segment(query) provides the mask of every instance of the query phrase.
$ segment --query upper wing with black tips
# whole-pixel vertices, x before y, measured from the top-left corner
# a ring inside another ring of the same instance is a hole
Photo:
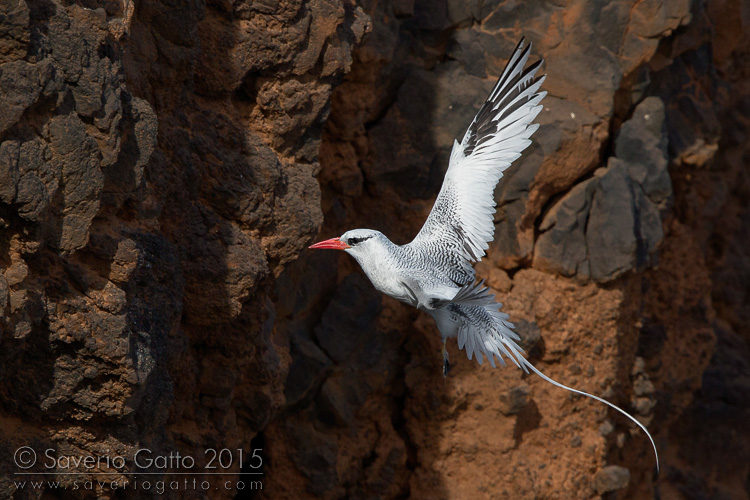
[[[461,268],[464,274],[474,277],[470,262],[481,260],[494,234],[493,214],[495,210],[494,189],[503,173],[531,142],[529,138],[538,127],[533,121],[543,107],[539,103],[547,92],[538,92],[545,76],[535,76],[542,63],[542,59],[527,67],[531,44],[525,47],[523,38],[516,48],[488,98],[473,120],[460,143],[455,140],[448,169],[440,192],[422,229],[410,245],[422,253],[442,253],[441,261]]]

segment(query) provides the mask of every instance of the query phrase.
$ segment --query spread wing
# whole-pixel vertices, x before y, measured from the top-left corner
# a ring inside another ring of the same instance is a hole
[[[498,81],[466,132],[460,144],[455,140],[444,181],[435,203],[422,229],[409,246],[445,267],[444,271],[455,281],[457,275],[464,284],[475,275],[470,263],[482,259],[494,233],[493,215],[495,211],[494,190],[503,173],[531,142],[529,138],[539,125],[531,123],[543,107],[539,103],[547,92],[537,92],[546,76],[534,77],[543,61],[539,61],[526,68],[531,44],[525,47],[523,38],[517,46]]]

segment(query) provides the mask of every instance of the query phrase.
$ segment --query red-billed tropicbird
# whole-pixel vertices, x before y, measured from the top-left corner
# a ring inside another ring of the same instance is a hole
[[[654,449],[658,469],[658,455],[653,439],[645,426],[620,408],[605,400],[554,381],[542,373],[523,357],[513,325],[483,283],[475,283],[475,272],[471,263],[481,260],[493,237],[495,204],[493,196],[495,187],[503,173],[531,142],[529,138],[540,125],[531,123],[542,108],[540,102],[547,93],[538,91],[546,76],[535,77],[542,59],[525,69],[531,45],[525,46],[522,38],[489,96],[470,125],[461,142],[454,142],[444,182],[426,222],[414,240],[406,245],[396,245],[378,230],[352,229],[339,237],[314,244],[310,248],[344,250],[356,259],[377,290],[428,313],[434,318],[443,339],[443,373],[447,376],[449,365],[445,343],[448,338],[457,337],[459,349],[465,349],[469,359],[474,355],[481,366],[484,354],[495,368],[495,357],[504,365],[503,354],[528,373],[528,369],[558,387],[600,401],[628,417],[646,433]]]

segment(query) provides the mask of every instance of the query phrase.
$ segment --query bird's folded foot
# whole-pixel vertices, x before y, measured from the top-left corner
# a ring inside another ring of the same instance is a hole
[[[446,343],[447,342],[443,341],[442,351],[443,359],[443,374],[446,378],[450,370],[449,356],[446,347]]]
[[[444,377],[447,377],[451,367],[449,361],[446,359],[444,359],[443,368],[443,373]]]

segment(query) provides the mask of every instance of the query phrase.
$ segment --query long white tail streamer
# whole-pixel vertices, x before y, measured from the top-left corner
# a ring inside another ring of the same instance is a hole
[[[650,433],[645,426],[632,416],[617,406],[602,398],[567,386],[552,379],[540,371],[522,356],[518,356],[520,359],[522,364],[530,369],[539,376],[548,382],[558,387],[574,393],[588,397],[603,403],[619,412],[625,416],[638,426],[646,434],[650,441],[656,458],[657,474],[659,471],[659,459],[657,449],[654,441]]]

